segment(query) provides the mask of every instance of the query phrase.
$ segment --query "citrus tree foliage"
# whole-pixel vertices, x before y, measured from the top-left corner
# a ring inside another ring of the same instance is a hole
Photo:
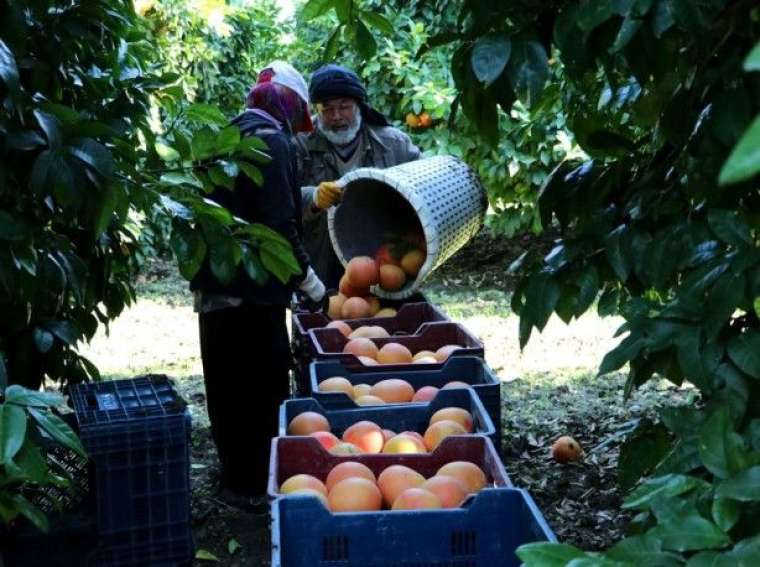
[[[568,127],[589,159],[568,159],[552,172],[538,195],[538,209],[544,225],[556,224],[561,236],[547,257],[522,256],[511,268],[522,276],[512,304],[520,316],[520,342],[524,346],[534,328],[541,330],[554,312],[568,323],[595,305],[602,315],[619,314],[626,320],[618,332],[622,342],[601,361],[600,376],[629,365],[626,395],[655,375],[694,386],[701,396],[693,407],[662,409],[657,427],[634,435],[621,451],[621,482],[633,488],[624,506],[639,513],[630,526],[631,535],[604,553],[585,553],[567,545],[536,544],[523,547],[518,554],[527,565],[753,565],[760,562],[760,370],[760,195],[758,174],[760,170],[760,11],[755,2],[718,0],[571,0],[559,2],[441,1],[421,2],[432,9],[455,8],[456,21],[428,41],[430,45],[447,43],[455,49],[450,62],[460,105],[485,140],[495,145],[500,139],[499,114],[511,112],[516,100],[536,111],[557,86]],[[551,72],[551,59],[561,62],[564,80],[557,83]]]
[[[205,197],[215,187],[232,187],[233,178],[242,170],[256,182],[261,177],[256,165],[267,160],[261,140],[242,137],[215,106],[184,104],[178,74],[154,72],[155,45],[132,9],[132,3],[124,0],[74,0],[63,2],[36,1],[5,3],[0,8],[0,307],[0,517],[7,521],[20,512],[30,516],[15,490],[23,481],[44,482],[37,457],[24,449],[39,438],[27,435],[35,423],[51,433],[40,420],[47,410],[23,408],[57,404],[52,398],[37,398],[10,383],[37,389],[44,376],[69,383],[99,377],[96,367],[77,352],[78,342],[91,339],[98,327],[119,315],[135,298],[133,283],[139,249],[136,220],[159,207],[172,218],[171,244],[183,275],[190,279],[206,261],[217,278],[228,282],[240,268],[260,282],[270,273],[284,281],[299,270],[287,240],[263,226],[244,223]],[[166,108],[175,120],[165,128],[151,122],[151,104]]]
[[[378,35],[373,55],[367,59],[360,53],[341,58],[341,62],[355,69],[364,79],[371,103],[409,133],[415,142],[428,154],[454,155],[461,158],[477,171],[488,192],[491,205],[496,214],[488,217],[489,225],[498,232],[510,236],[522,229],[541,230],[541,223],[535,207],[539,189],[554,166],[570,155],[579,153],[565,127],[566,117],[561,106],[558,88],[544,98],[540,109],[529,109],[519,102],[507,113],[500,113],[496,120],[499,134],[496,145],[483,144],[475,124],[459,110],[456,86],[449,67],[449,62],[455,50],[450,45],[430,50],[427,41],[457,21],[456,12],[443,6],[435,10],[418,2],[384,2],[376,0],[366,3],[365,12],[384,13],[395,33],[387,36]],[[558,80],[561,76],[560,66],[553,61],[552,70]],[[340,22],[333,14],[332,22]]]

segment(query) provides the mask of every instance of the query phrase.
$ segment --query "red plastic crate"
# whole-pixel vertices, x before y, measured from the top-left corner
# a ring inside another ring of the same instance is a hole
[[[347,461],[359,462],[367,466],[377,475],[389,466],[397,464],[405,465],[417,471],[427,478],[432,477],[442,465],[455,461],[469,461],[479,466],[486,474],[489,484],[495,486],[508,487],[513,486],[491,440],[486,437],[478,435],[446,437],[434,452],[422,454],[382,454],[334,455],[325,450],[315,438],[298,436],[273,438],[270,456],[270,467],[268,483],[268,495],[272,498],[283,497],[278,492],[279,485],[290,477],[297,474],[309,474],[324,481],[330,470],[337,464]]]

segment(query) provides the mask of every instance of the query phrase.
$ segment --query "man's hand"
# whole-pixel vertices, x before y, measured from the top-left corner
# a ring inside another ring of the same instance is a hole
[[[327,181],[319,184],[314,193],[314,203],[317,208],[324,210],[338,203],[341,197],[343,188],[335,182],[331,181]]]

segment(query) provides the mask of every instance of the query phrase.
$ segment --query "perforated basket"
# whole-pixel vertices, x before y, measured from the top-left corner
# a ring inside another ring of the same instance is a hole
[[[352,258],[359,255],[373,256],[379,247],[394,237],[401,237],[411,232],[423,232],[428,255],[416,278],[408,280],[402,289],[390,293],[376,286],[371,291],[376,295],[384,298],[401,299],[414,293],[425,279],[473,237],[482,225],[488,205],[486,193],[474,172],[463,162],[451,156],[437,156],[385,169],[363,168],[352,171],[341,178],[340,182],[344,187],[344,194],[340,204],[328,211],[328,223],[332,244],[339,259],[344,265]]]

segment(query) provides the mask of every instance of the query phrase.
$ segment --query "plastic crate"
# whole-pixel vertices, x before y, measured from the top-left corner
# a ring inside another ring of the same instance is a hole
[[[310,474],[324,481],[329,471],[337,464],[347,461],[353,461],[365,464],[377,475],[390,465],[399,464],[409,466],[427,478],[433,476],[440,467],[452,461],[469,461],[479,466],[486,474],[489,484],[510,488],[512,484],[491,440],[480,435],[446,437],[432,453],[402,454],[368,454],[334,455],[328,452],[315,438],[298,436],[273,438],[272,442],[268,483],[268,495],[272,498],[282,498],[278,491],[279,485],[294,474]]]
[[[379,349],[387,343],[395,342],[406,346],[413,354],[423,350],[435,351],[445,345],[456,344],[463,347],[452,352],[451,356],[471,356],[484,357],[484,347],[482,342],[462,325],[454,322],[434,322],[423,324],[416,334],[411,335],[372,339]],[[334,327],[308,330],[314,360],[338,360],[357,372],[368,371],[378,368],[377,366],[364,366],[355,355],[343,353],[343,349],[349,340]],[[388,364],[382,365],[383,370],[394,371],[406,371],[413,367],[420,367],[430,369],[440,369],[443,363],[423,364],[413,365],[409,364]]]
[[[391,378],[402,378],[411,384],[415,390],[428,385],[440,388],[448,382],[456,380],[469,383],[482,402],[496,429],[496,438],[500,439],[501,425],[501,387],[500,380],[487,365],[482,358],[470,356],[453,356],[440,365],[409,365],[400,370],[387,370],[390,365],[358,368],[350,367],[338,361],[330,360],[315,362],[310,365],[310,382],[311,396],[328,409],[339,408],[359,408],[345,393],[331,393],[319,392],[318,385],[324,379],[337,376],[346,378],[354,385],[361,383],[373,385],[379,381]]]
[[[523,543],[557,540],[530,496],[523,490],[511,488],[485,488],[464,503],[462,508],[438,510],[362,512],[332,514],[316,498],[299,495],[289,495],[272,501],[272,567],[518,567],[521,563],[514,552]]]
[[[99,543],[95,563],[106,565],[176,565],[190,560],[193,556],[190,504],[190,461],[189,444],[191,425],[189,410],[167,377],[154,375],[134,379],[83,384],[72,387],[70,393],[77,420],[81,440],[91,459],[91,486],[95,496],[95,520]]]
[[[495,427],[478,396],[471,390],[459,389],[441,390],[436,397],[428,403],[391,404],[383,406],[360,407],[337,409],[327,409],[317,400],[310,398],[287,400],[280,406],[279,435],[283,436],[287,435],[287,425],[298,414],[308,411],[316,412],[325,416],[330,424],[332,433],[340,437],[347,428],[357,422],[364,420],[372,421],[384,429],[389,429],[396,432],[407,431],[414,431],[424,434],[429,424],[431,416],[438,410],[448,407],[457,407],[465,409],[473,416],[473,425],[474,433],[484,435],[494,440],[495,434]]]

